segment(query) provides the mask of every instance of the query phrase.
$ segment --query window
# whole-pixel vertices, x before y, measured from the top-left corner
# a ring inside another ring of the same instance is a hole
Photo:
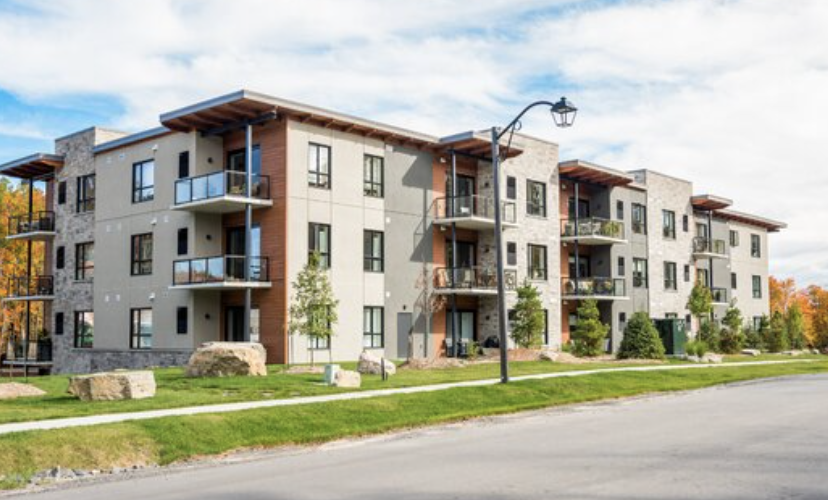
[[[536,280],[547,280],[547,248],[544,246],[528,244],[528,273],[529,279]]]
[[[328,270],[331,266],[331,226],[326,224],[309,223],[309,256],[318,251],[320,262],[320,267]]]
[[[64,335],[64,313],[60,312],[55,313],[54,326],[54,331],[55,335]]]
[[[58,197],[57,201],[60,206],[66,203],[67,190],[65,181],[61,181],[58,185]]]
[[[754,275],[752,278],[752,295],[754,299],[762,299],[762,281],[761,276]]]
[[[77,182],[77,212],[80,213],[94,211],[95,207],[95,174],[78,177]]]
[[[308,340],[309,345],[309,349],[316,350],[326,350],[330,348],[330,339],[326,337],[309,337]]]
[[[331,147],[322,145],[309,143],[309,152],[308,181],[310,187],[330,189],[331,185]]]
[[[619,325],[619,330],[623,332],[626,328],[627,316],[625,312],[620,312],[618,317]]]
[[[751,256],[757,258],[761,258],[761,240],[759,235],[755,234],[751,234]]]
[[[152,233],[132,235],[131,260],[131,273],[133,276],[148,275],[152,273],[153,255],[153,237]]]
[[[617,271],[619,276],[622,277],[626,275],[625,264],[625,258],[621,256],[619,256],[617,262]]]
[[[364,308],[364,324],[363,347],[368,348],[380,348],[384,347],[384,322],[383,307],[375,307],[371,306]]]
[[[94,332],[94,312],[90,311],[75,311],[74,336],[74,348],[93,348]]]
[[[84,281],[91,280],[94,275],[94,243],[90,242],[85,243],[76,244],[75,265],[75,280]]]
[[[738,247],[739,245],[739,235],[738,231],[734,230],[730,230],[729,234],[730,246],[733,247]]]
[[[514,242],[507,242],[507,265],[512,266],[517,266],[517,244]]]
[[[380,198],[384,197],[384,158],[370,155],[365,155],[364,160],[364,194],[368,196]]]
[[[55,265],[57,269],[64,269],[65,265],[65,247],[59,246],[56,250],[56,263]]]
[[[227,157],[227,170],[234,172],[247,172],[246,155],[246,149],[242,148],[228,152]],[[261,149],[259,144],[253,144],[251,161],[252,165],[252,173],[254,177],[261,175]]]
[[[737,279],[737,274],[735,273],[731,273],[731,288],[735,290],[737,289],[738,280]]]
[[[616,202],[616,219],[620,221],[624,221],[624,203],[621,199]]]
[[[697,269],[696,276],[696,281],[702,284],[706,287],[710,288],[709,270],[703,269],[699,268],[701,269]]]
[[[634,258],[633,261],[633,286],[637,288],[648,288],[648,263],[646,259]]]
[[[675,212],[668,210],[663,210],[663,237],[670,239],[676,239],[676,227]]]
[[[547,309],[543,309],[544,318],[543,335],[543,345],[548,346],[549,344],[549,313]]]
[[[639,234],[647,234],[647,228],[646,208],[643,204],[633,203],[631,206],[632,226],[633,232]]]
[[[689,216],[685,214],[685,215],[682,216],[682,220],[683,230],[685,233],[689,231]]]
[[[153,316],[152,309],[148,308],[143,308],[139,309],[131,309],[130,345],[130,349],[148,349],[152,348],[153,325]]]
[[[148,160],[146,161],[133,164],[133,188],[132,203],[139,203],[154,200],[154,160]]]
[[[664,262],[664,284],[665,290],[670,290],[674,291],[677,290],[677,267],[676,263],[672,262]]]
[[[684,265],[684,280],[686,283],[690,282],[691,278],[691,270],[689,265]]]
[[[176,310],[176,328],[177,334],[183,335],[188,333],[188,307],[178,307]]]
[[[517,196],[517,181],[515,177],[511,176],[507,176],[506,191],[506,198],[510,200],[516,200]]]
[[[546,217],[546,184],[530,180],[527,180],[527,214],[537,216]]]
[[[384,233],[379,231],[366,230],[364,233],[364,270],[371,272],[384,272]]]
[[[178,169],[178,178],[181,179],[186,178],[190,176],[190,155],[188,150],[183,152],[179,153]]]
[[[760,316],[754,316],[752,319],[753,330],[759,333],[762,329],[762,317]]]
[[[188,228],[179,228],[177,234],[177,254],[180,256],[186,255],[188,252]]]

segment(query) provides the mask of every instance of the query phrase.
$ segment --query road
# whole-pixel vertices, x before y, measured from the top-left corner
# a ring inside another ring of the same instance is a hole
[[[494,418],[350,442],[341,442],[307,450],[248,454],[222,462],[141,474],[133,478],[74,486],[26,497],[37,500],[129,500],[133,499],[174,500],[286,500],[321,499],[376,500],[466,499],[485,500],[509,498],[609,500],[648,499],[828,499],[828,375],[812,375],[754,382],[692,392]]]

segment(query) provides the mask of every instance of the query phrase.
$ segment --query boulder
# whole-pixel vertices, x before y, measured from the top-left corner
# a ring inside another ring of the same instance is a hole
[[[759,356],[762,352],[758,349],[743,349],[740,354],[751,356]]]
[[[334,376],[333,386],[344,388],[359,388],[361,385],[361,376],[359,372],[347,370],[337,370]]]
[[[187,377],[213,377],[236,376],[267,376],[267,370],[265,363],[266,352],[263,346],[257,343],[225,342],[209,342],[201,345],[190,357],[186,371]]]
[[[724,357],[719,354],[709,352],[703,355],[701,359],[701,363],[709,363],[718,364],[723,362]]]
[[[358,372],[362,374],[367,374],[378,375],[382,373],[382,366],[384,363],[385,371],[388,375],[394,375],[396,372],[396,366],[390,361],[386,360],[366,351],[363,351],[359,358],[357,369]]]
[[[556,351],[548,350],[542,350],[539,357],[540,361],[546,361],[555,362],[560,358],[560,353]]]
[[[74,376],[70,378],[69,387],[69,393],[85,401],[105,401],[149,398],[155,396],[156,386],[153,371],[121,371],[119,372],[107,372],[88,375]]]
[[[0,384],[0,400],[13,399],[20,397],[33,397],[46,395],[46,392],[30,384],[12,382],[10,383],[4,383]]]
[[[701,363],[702,361],[702,359],[697,356],[693,355],[687,355],[685,358],[686,361],[696,363]]]

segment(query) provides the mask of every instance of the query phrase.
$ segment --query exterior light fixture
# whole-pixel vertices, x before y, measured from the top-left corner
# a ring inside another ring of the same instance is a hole
[[[564,128],[572,126],[574,122],[577,112],[577,108],[568,100],[564,97],[560,97],[562,98],[552,106],[550,110],[551,113],[556,126]]]

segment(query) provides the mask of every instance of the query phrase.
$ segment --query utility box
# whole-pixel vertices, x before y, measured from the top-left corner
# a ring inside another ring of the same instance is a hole
[[[654,322],[664,346],[667,355],[674,356],[685,354],[685,345],[687,341],[687,327],[685,319],[671,318],[666,319],[656,319]]]

